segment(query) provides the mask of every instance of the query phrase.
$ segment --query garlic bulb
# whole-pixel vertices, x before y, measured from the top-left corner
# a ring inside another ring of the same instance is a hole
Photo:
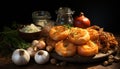
[[[41,50],[37,51],[37,52],[34,57],[36,63],[40,64],[44,64],[49,61],[50,56],[48,52],[44,50]]]
[[[22,49],[17,49],[13,52],[12,56],[12,60],[14,64],[19,65],[26,65],[30,60],[30,56],[26,50]]]

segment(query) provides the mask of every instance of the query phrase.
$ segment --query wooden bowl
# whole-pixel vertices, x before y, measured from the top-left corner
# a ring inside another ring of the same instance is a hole
[[[20,37],[26,41],[30,41],[30,42],[34,40],[42,38],[41,37],[42,31],[41,30],[37,32],[28,33],[21,31],[22,28],[26,26],[27,25],[23,25],[18,28],[18,33]]]

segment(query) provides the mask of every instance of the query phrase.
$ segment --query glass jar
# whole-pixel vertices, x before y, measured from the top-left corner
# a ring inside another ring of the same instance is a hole
[[[40,36],[48,36],[48,34],[50,30],[50,27],[51,29],[54,25],[55,21],[51,20],[51,16],[49,12],[47,11],[35,11],[32,13],[32,17],[33,21],[35,24],[36,25],[40,27],[41,27],[43,35]]]
[[[48,25],[46,24],[50,21],[51,17],[50,13],[47,11],[34,11],[32,14],[32,18],[34,23],[39,26],[44,27],[46,25]]]
[[[74,10],[73,12],[69,7],[61,7],[57,10],[59,11],[56,11],[57,17],[56,21],[56,25],[61,25],[68,24],[66,25],[70,24],[68,25],[73,25],[73,19],[72,15],[74,14]]]

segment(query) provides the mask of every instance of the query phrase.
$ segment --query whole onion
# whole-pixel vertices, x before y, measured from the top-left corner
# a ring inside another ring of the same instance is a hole
[[[12,56],[12,60],[14,64],[19,65],[24,65],[28,64],[30,60],[30,56],[26,50],[24,49],[17,49],[13,52]]]
[[[75,27],[86,28],[90,26],[90,22],[91,23],[89,18],[85,17],[83,12],[81,12],[79,17],[77,17],[74,19],[74,23],[73,24]]]
[[[37,40],[33,40],[32,42],[32,46],[34,46],[40,42]]]
[[[43,50],[39,50],[39,52],[38,50],[34,57],[36,63],[39,64],[44,64],[48,62],[50,57],[49,53],[47,51]]]
[[[39,49],[45,49],[46,45],[45,41],[43,40],[39,40],[39,44],[38,42],[35,46]]]

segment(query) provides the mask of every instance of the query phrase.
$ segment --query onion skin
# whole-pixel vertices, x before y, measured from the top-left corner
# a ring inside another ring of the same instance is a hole
[[[22,49],[17,49],[13,52],[12,56],[12,60],[14,64],[19,65],[24,65],[28,64],[30,60],[30,56],[26,50]]]

